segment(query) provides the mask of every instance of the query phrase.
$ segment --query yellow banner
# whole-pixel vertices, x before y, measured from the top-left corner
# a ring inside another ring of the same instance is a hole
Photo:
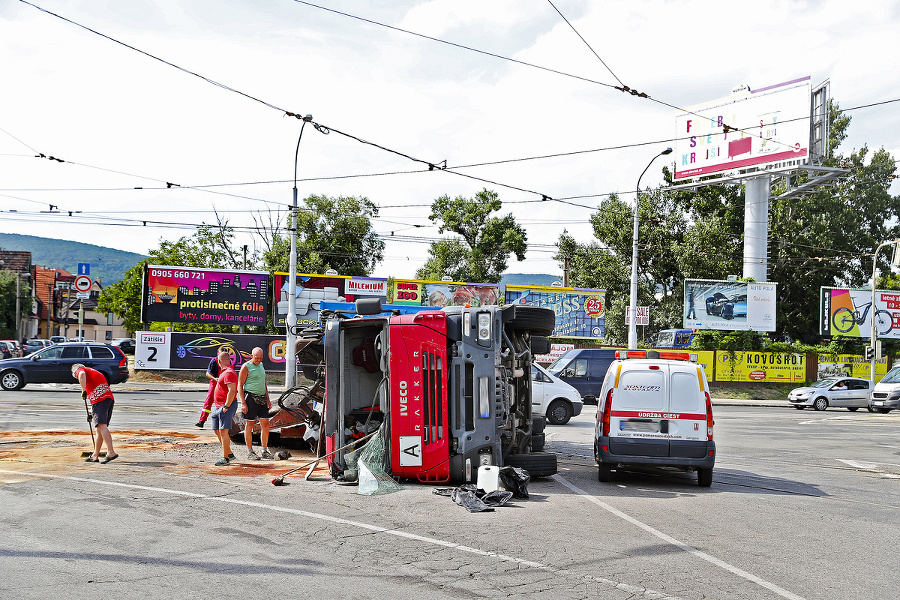
[[[870,363],[865,361],[864,355],[818,355],[818,378],[849,376],[870,379],[871,371]],[[875,362],[875,382],[881,381],[887,371],[887,357],[883,357]]]
[[[802,354],[767,352],[739,352],[716,351],[715,382],[760,382],[783,383],[801,383],[806,381],[806,356]]]

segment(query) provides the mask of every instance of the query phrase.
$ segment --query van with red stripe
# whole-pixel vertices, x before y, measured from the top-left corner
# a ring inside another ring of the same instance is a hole
[[[598,477],[601,482],[611,482],[614,470],[631,466],[649,466],[672,467],[697,472],[698,484],[704,487],[711,486],[715,455],[715,444],[713,440],[713,418],[708,383],[704,369],[686,352],[620,350],[616,352],[616,359],[609,368],[603,383],[596,420],[594,451],[599,468]]]

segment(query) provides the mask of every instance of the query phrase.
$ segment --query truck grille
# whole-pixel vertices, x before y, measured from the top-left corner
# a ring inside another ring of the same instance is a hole
[[[424,444],[431,444],[443,439],[445,435],[443,425],[443,407],[445,403],[443,396],[443,368],[441,356],[426,351],[422,353],[423,405]]]

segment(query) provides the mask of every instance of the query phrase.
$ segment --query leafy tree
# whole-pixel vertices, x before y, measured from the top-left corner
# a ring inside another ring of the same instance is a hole
[[[17,287],[16,280],[18,273],[8,270],[0,270],[0,339],[14,339],[17,333],[16,322],[16,291]],[[32,299],[30,295],[30,285],[27,280],[23,279],[19,281],[19,318],[28,314],[32,308]]]
[[[304,200],[298,212],[297,240],[297,271],[303,273],[323,273],[332,268],[342,275],[364,276],[369,274],[383,258],[384,243],[374,230],[371,219],[378,216],[378,207],[365,197],[332,197],[312,195]],[[289,271],[290,249],[290,238],[275,231],[265,232],[267,249],[262,255],[263,267],[269,270],[285,272]]]
[[[517,223],[511,214],[500,217],[490,215],[500,209],[502,204],[497,193],[484,189],[470,199],[459,196],[452,200],[446,194],[433,201],[430,219],[434,222],[440,222],[439,233],[450,231],[461,237],[433,242],[429,250],[429,258],[416,275],[420,279],[440,280],[447,275],[456,281],[497,283],[506,269],[510,255],[514,254],[519,261],[524,260],[527,244],[527,236],[523,227]]]

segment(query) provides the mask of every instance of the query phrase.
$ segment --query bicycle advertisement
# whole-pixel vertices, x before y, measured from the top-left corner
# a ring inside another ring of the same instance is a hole
[[[820,335],[827,336],[840,335],[865,338],[871,337],[873,317],[878,338],[887,339],[900,339],[900,291],[875,290],[875,307],[872,306],[872,290],[822,287],[820,302]]]

